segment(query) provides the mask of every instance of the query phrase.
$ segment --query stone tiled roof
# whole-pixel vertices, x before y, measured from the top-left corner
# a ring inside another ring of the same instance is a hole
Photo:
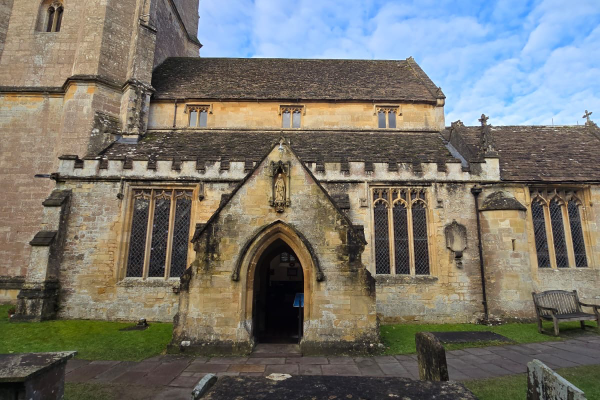
[[[177,131],[157,131],[148,133],[138,144],[114,143],[101,154],[110,159],[129,158],[134,160],[154,158],[159,160],[164,159],[199,160],[260,161],[264,156],[282,136],[290,143],[292,148],[304,162],[340,162],[344,161],[371,162],[392,162],[415,163],[421,162],[442,163],[449,162],[454,163],[461,162],[450,154],[438,132],[396,132],[392,133],[372,132],[302,131],[273,131],[267,132],[253,131],[205,130],[192,131],[186,130]]]
[[[600,181],[600,129],[585,126],[491,126],[491,133],[500,158],[501,178],[505,180],[530,181]],[[468,148],[460,153],[469,161],[481,160],[482,152],[480,145],[481,127],[463,127],[459,133]],[[448,139],[450,130],[446,129],[443,134]]]
[[[229,58],[169,58],[154,71],[152,85],[156,89],[154,99],[181,99],[280,100],[349,100],[378,101],[401,101],[434,103],[444,96],[412,58],[405,60],[329,60],[307,59],[269,59],[263,58],[251,59]]]

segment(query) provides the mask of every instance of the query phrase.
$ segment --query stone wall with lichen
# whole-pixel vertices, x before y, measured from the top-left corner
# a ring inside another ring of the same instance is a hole
[[[291,161],[289,187],[290,205],[280,214],[269,203],[273,182],[269,163],[281,160],[276,148],[232,196],[230,200],[195,241],[196,259],[187,272],[186,283],[181,292],[179,313],[175,319],[173,343],[177,345],[184,340],[199,348],[210,349],[226,348],[248,350],[253,342],[252,311],[252,298],[247,296],[254,278],[250,244],[269,226],[281,227],[277,232],[295,252],[304,270],[305,301],[303,346],[313,348],[323,346],[366,346],[378,340],[374,284],[371,276],[360,261],[361,245],[354,246],[359,240],[349,222],[334,205],[309,172],[302,167],[298,159],[287,150],[282,157],[284,162]],[[239,280],[234,279],[236,265],[239,265]],[[318,279],[321,270],[324,279]]]
[[[582,225],[588,261],[588,268],[577,268],[572,265],[568,268],[538,268],[535,239],[531,214],[531,199],[528,187],[523,185],[510,185],[506,187],[486,190],[482,195],[484,197],[499,189],[507,191],[526,207],[528,211],[506,210],[482,211],[482,237],[488,292],[488,301],[491,315],[505,319],[530,319],[535,317],[532,299],[532,292],[539,292],[547,290],[577,290],[581,300],[590,303],[600,304],[600,294],[597,284],[600,280],[600,270],[598,262],[600,235],[600,216],[594,205],[600,198],[600,190],[596,187],[578,186],[584,193],[582,212]],[[573,187],[573,185],[559,185],[547,187]]]

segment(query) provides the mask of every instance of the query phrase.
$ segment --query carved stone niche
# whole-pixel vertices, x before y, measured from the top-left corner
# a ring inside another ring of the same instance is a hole
[[[466,227],[453,220],[453,222],[445,226],[444,232],[446,240],[446,244],[447,248],[453,252],[457,267],[462,268],[462,259],[464,250],[467,248],[467,232]]]
[[[276,162],[272,161],[269,169],[272,179],[272,193],[269,201],[271,206],[275,208],[278,213],[284,212],[286,207],[290,207],[290,185],[291,181],[290,176],[290,163],[281,161]]]

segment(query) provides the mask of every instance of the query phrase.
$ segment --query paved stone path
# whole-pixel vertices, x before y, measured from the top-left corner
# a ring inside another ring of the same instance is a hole
[[[285,373],[293,375],[321,375],[399,377],[418,379],[417,360],[416,355],[357,357],[302,357],[287,350],[271,353],[263,348],[248,357],[192,357],[180,355],[167,355],[152,357],[141,362],[93,361],[74,359],[68,362],[66,379],[68,383],[82,382],[108,384],[123,384],[147,387],[162,387],[155,398],[189,398],[191,389],[207,373],[214,373],[218,376],[231,375],[268,375],[272,373]],[[584,336],[565,341],[466,349],[446,352],[450,379],[459,381],[494,377],[513,374],[526,373],[526,363],[537,357],[552,369],[585,365],[600,364],[600,336]]]

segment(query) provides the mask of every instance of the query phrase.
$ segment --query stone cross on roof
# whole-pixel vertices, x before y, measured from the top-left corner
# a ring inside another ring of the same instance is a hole
[[[591,122],[590,117],[593,113],[594,112],[588,112],[588,110],[585,110],[585,114],[581,117],[584,118],[586,118],[588,123]]]
[[[480,121],[482,126],[486,126],[487,124],[487,120],[488,122],[489,117],[484,114],[482,114],[480,119],[478,120]]]

